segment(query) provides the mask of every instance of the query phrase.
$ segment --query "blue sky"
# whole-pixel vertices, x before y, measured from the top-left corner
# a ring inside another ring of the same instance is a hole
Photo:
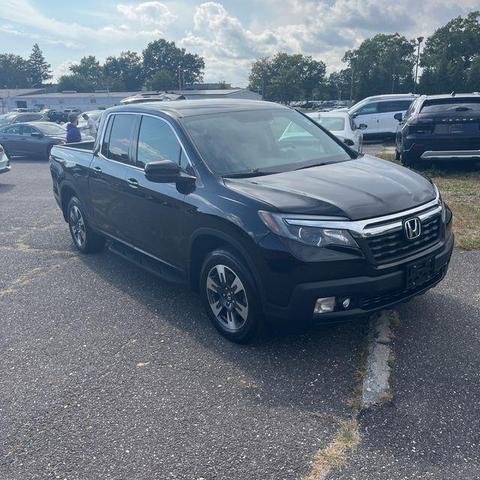
[[[27,0],[0,0],[0,51],[28,56],[34,41],[39,44],[57,77],[68,70],[68,66],[83,56],[92,54],[101,60],[125,50],[141,51],[148,42],[160,37],[174,41],[188,50],[203,55],[206,61],[205,81],[225,81],[241,86],[247,85],[249,67],[256,58],[273,54],[278,51],[300,52],[325,61],[330,72],[342,67],[341,58],[346,49],[358,46],[362,40],[379,32],[392,33],[397,31],[409,37],[426,36],[450,19],[480,7],[478,0],[406,0],[229,0],[205,2],[193,0],[159,1]]]

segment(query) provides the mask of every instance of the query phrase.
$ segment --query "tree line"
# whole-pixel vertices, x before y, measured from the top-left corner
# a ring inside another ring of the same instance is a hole
[[[60,77],[57,82],[59,91],[72,90],[80,92],[91,92],[102,89],[108,89],[112,91],[137,91],[145,87],[150,90],[167,90],[172,89],[202,80],[205,66],[203,58],[198,55],[186,52],[184,48],[178,48],[174,42],[159,39],[148,44],[141,54],[131,51],[122,52],[119,56],[109,56],[102,65],[93,55],[82,57],[78,64],[72,64],[69,68],[69,73]],[[25,59],[21,56],[10,54],[0,54],[0,88],[26,88],[39,87],[52,78],[51,66],[47,63],[39,47],[36,43],[29,58]]]
[[[271,57],[259,59],[253,63],[249,78],[251,89],[263,94],[266,100],[286,102],[294,100],[329,99],[359,99],[378,94],[399,93],[417,92],[427,94],[480,91],[480,11],[475,11],[464,17],[459,16],[438,29],[427,39],[419,63],[422,71],[417,85],[414,85],[417,56],[418,41],[399,34],[378,34],[363,41],[357,49],[348,50],[342,60],[345,65],[343,69],[327,75],[325,63],[308,56],[279,53]]]
[[[480,90],[480,11],[475,11],[464,17],[459,16],[438,29],[425,41],[419,64],[421,72],[418,84],[414,84],[418,42],[399,34],[378,34],[363,41],[358,48],[346,51],[343,57],[344,68],[327,75],[325,63],[309,56],[280,52],[273,56],[256,60],[252,65],[249,77],[249,87],[263,95],[266,100],[285,102],[293,100],[328,99],[358,99],[377,94],[412,92],[415,88],[418,93],[434,94],[454,91],[463,92]],[[138,91],[144,87],[150,90],[168,90],[202,80],[205,63],[202,57],[177,47],[174,42],[160,39],[148,44],[141,54],[131,51],[122,52],[119,56],[110,56],[101,64],[94,55],[80,58],[79,64],[70,65],[69,72],[58,79],[58,90],[75,90],[79,92],[91,92],[101,89],[108,89],[112,91]],[[10,54],[0,54],[0,88],[16,88],[39,87],[52,78],[51,66],[47,63],[39,46],[35,44],[28,58]]]

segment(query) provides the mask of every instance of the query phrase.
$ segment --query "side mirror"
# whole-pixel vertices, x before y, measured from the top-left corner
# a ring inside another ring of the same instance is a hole
[[[394,114],[394,119],[398,121],[399,122],[401,122],[403,119],[403,114],[401,112]]]
[[[368,127],[368,125],[363,123],[362,123],[358,125],[358,129],[363,130],[367,129]]]
[[[158,161],[154,161],[146,164],[144,169],[147,180],[158,183],[195,183],[195,177],[189,175],[182,170],[178,163],[171,160],[160,160]]]
[[[42,138],[43,136],[44,135],[40,132],[32,132],[31,135],[32,137],[37,138]]]

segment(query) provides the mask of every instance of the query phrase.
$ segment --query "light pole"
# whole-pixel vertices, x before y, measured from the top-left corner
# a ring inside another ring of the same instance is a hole
[[[413,93],[416,93],[416,89],[418,78],[418,72],[420,53],[420,46],[424,39],[424,37],[420,36],[416,38],[418,43],[417,48],[417,55],[416,62],[415,77],[414,84]]]

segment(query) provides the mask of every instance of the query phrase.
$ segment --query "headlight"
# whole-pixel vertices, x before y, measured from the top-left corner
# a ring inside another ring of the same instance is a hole
[[[324,247],[332,245],[348,247],[354,248],[358,248],[358,245],[347,230],[316,227],[313,221],[310,225],[308,220],[304,217],[300,220],[291,215],[274,213],[263,211],[259,211],[259,216],[268,228],[274,233],[283,237],[295,240],[309,246],[320,247]]]

